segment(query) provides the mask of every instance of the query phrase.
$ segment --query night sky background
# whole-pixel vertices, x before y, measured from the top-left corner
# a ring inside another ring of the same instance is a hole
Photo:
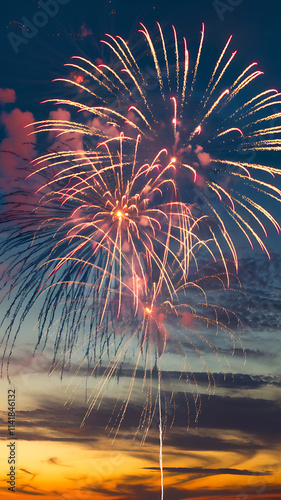
[[[209,398],[206,375],[195,357],[193,366],[202,400],[202,411],[197,426],[192,421],[188,432],[184,397],[179,388],[174,427],[166,433],[164,445],[165,500],[206,499],[265,500],[281,498],[281,274],[281,240],[272,231],[267,245],[272,256],[271,261],[257,248],[253,253],[241,242],[240,276],[247,298],[247,305],[240,297],[233,305],[231,297],[227,306],[241,315],[245,330],[241,338],[247,354],[246,365],[239,349],[233,358],[228,343],[222,344],[225,356],[229,359],[234,378],[228,372],[225,378],[212,356],[206,353],[216,380],[216,393]],[[22,129],[32,115],[36,120],[47,119],[47,110],[40,102],[56,95],[53,79],[64,74],[63,65],[73,55],[80,55],[94,61],[105,56],[98,42],[106,32],[122,36],[133,44],[137,37],[138,23],[142,22],[151,30],[158,20],[164,29],[174,23],[179,34],[187,37],[191,52],[197,50],[202,22],[206,27],[205,48],[208,55],[204,62],[207,70],[209,56],[211,68],[229,36],[233,34],[232,48],[238,50],[239,64],[242,69],[255,60],[264,74],[261,88],[281,88],[281,7],[277,0],[257,1],[244,0],[150,1],[108,1],[64,0],[65,5],[59,5],[58,13],[24,43],[19,43],[16,51],[11,42],[11,32],[20,35],[24,17],[30,21],[40,9],[40,1],[12,1],[1,4],[1,64],[0,89],[14,89],[5,94],[0,90],[0,100],[6,100],[0,107],[0,188],[3,195],[13,187],[13,173],[26,165],[23,160],[12,162],[1,151],[9,149],[23,158],[28,158],[30,151],[22,144],[26,137]],[[17,391],[18,474],[16,500],[30,496],[35,499],[153,500],[160,498],[158,462],[158,429],[153,426],[143,447],[133,437],[137,426],[141,400],[138,396],[141,386],[140,379],[118,437],[113,444],[105,427],[110,417],[118,383],[111,385],[100,411],[92,413],[84,426],[79,428],[85,413],[85,380],[78,380],[68,389],[70,374],[60,381],[58,372],[48,376],[52,348],[32,356],[36,335],[32,316],[24,325],[10,367],[11,376]],[[7,467],[7,382],[5,377],[0,381],[1,401],[0,435],[2,442],[0,457],[0,488],[3,498],[8,498],[6,479]],[[276,217],[281,222],[280,207]],[[96,383],[90,380],[88,390]]]

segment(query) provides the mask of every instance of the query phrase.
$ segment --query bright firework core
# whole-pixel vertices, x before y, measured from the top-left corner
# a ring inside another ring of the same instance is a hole
[[[115,210],[112,215],[113,215],[113,220],[114,222],[117,218],[120,222],[127,216],[128,216],[128,213],[124,213],[122,210],[118,209],[119,210]]]
[[[123,212],[119,210],[116,212],[115,211],[114,217],[114,221],[117,217],[119,220],[122,220],[123,216]]]

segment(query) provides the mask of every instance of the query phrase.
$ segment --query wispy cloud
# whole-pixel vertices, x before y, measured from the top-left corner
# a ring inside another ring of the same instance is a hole
[[[49,458],[46,462],[46,463],[53,465],[64,467],[71,467],[68,465],[66,465],[62,463],[61,462],[57,457],[53,457]]]
[[[267,476],[273,474],[269,471],[265,472],[259,471],[244,470],[229,468],[220,468],[216,469],[206,468],[195,467],[191,468],[185,467],[163,467],[163,471],[181,474],[193,474],[216,475],[228,475],[251,476]],[[156,471],[159,471],[159,468],[151,467],[145,467],[145,469]]]

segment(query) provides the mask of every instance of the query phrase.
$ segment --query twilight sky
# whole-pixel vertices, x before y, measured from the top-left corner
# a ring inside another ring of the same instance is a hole
[[[239,315],[245,328],[239,332],[247,357],[246,364],[239,342],[234,356],[231,342],[227,337],[208,328],[208,339],[221,349],[220,363],[214,352],[201,343],[200,348],[204,361],[186,344],[189,378],[195,375],[196,383],[178,382],[183,360],[172,350],[160,360],[164,388],[168,391],[172,383],[176,402],[165,401],[169,424],[174,420],[173,427],[165,430],[164,449],[165,500],[235,500],[265,500],[281,498],[281,281],[280,238],[269,229],[268,247],[272,257],[270,262],[257,246],[252,252],[241,237],[237,247],[241,257],[239,274],[244,294],[227,292],[218,302]],[[30,144],[25,126],[33,120],[46,119],[48,111],[40,102],[52,97],[58,88],[51,81],[62,74],[62,66],[76,53],[94,61],[103,57],[99,42],[105,32],[121,35],[134,43],[139,21],[152,28],[158,20],[163,27],[174,24],[181,35],[186,36],[191,47],[196,51],[202,21],[206,27],[206,44],[212,67],[229,35],[233,34],[233,50],[238,49],[241,69],[255,60],[264,72],[263,87],[281,89],[280,5],[275,0],[261,1],[239,0],[155,1],[134,2],[115,0],[57,0],[40,28],[29,27],[28,35],[22,36],[22,27],[36,19],[40,21],[40,1],[30,0],[24,1],[16,0],[1,7],[0,139],[0,188],[3,195],[14,189],[16,178],[24,182],[26,163],[36,156],[34,145]],[[96,377],[86,378],[82,369],[74,378],[82,354],[78,351],[74,354],[71,370],[65,372],[62,381],[58,369],[48,374],[52,356],[52,340],[43,352],[39,349],[33,357],[37,336],[35,307],[23,324],[10,363],[9,372],[17,393],[17,491],[14,495],[15,500],[22,500],[30,496],[35,499],[152,500],[160,498],[158,453],[159,447],[157,415],[145,442],[141,445],[142,431],[136,434],[144,402],[142,372],[137,373],[132,397],[119,433],[113,442],[119,408],[128,390],[134,366],[134,353],[129,353],[121,376],[105,386],[103,401],[98,411],[93,410],[81,428],[84,416],[101,379],[102,367]],[[6,475],[8,471],[7,456],[7,381],[5,371],[0,383],[1,398],[0,413],[0,491],[4,499],[8,497]],[[209,390],[205,361],[213,374],[216,387]],[[8,304],[5,300],[0,307],[0,318],[4,315]],[[199,399],[202,405],[198,421],[194,422]],[[280,222],[280,207],[274,205],[275,215]],[[281,161],[277,154],[273,160],[278,167]]]

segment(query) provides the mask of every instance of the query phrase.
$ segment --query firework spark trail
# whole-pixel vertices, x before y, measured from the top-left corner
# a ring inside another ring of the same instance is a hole
[[[85,58],[77,57],[79,64],[69,64],[77,71],[93,82],[93,86],[99,98],[104,100],[106,106],[93,105],[62,99],[52,99],[48,101],[87,111],[101,122],[93,128],[77,123],[38,122],[37,131],[50,131],[52,125],[62,134],[69,130],[103,139],[110,132],[113,125],[119,132],[123,130],[127,136],[141,135],[143,139],[141,151],[144,161],[151,162],[151,155],[162,149],[167,151],[167,163],[174,161],[173,177],[177,185],[178,196],[186,203],[210,218],[209,225],[211,231],[214,220],[234,260],[238,263],[233,237],[233,221],[252,247],[255,240],[266,252],[266,248],[255,228],[256,224],[263,227],[262,218],[267,219],[279,233],[279,224],[269,211],[261,212],[257,207],[255,196],[257,192],[253,184],[264,180],[253,176],[258,173],[280,175],[281,171],[265,164],[258,167],[252,164],[238,161],[239,151],[279,151],[281,146],[281,126],[263,126],[267,122],[281,118],[281,113],[272,112],[273,107],[281,103],[280,94],[273,88],[244,99],[245,89],[263,74],[254,68],[258,63],[249,64],[226,89],[224,82],[237,52],[227,55],[233,37],[228,39],[215,65],[201,102],[197,105],[195,89],[200,83],[199,75],[204,49],[204,24],[201,33],[199,47],[194,67],[189,67],[189,55],[186,38],[181,45],[173,25],[174,51],[168,50],[163,31],[157,22],[161,42],[159,48],[143,23],[140,33],[144,35],[155,70],[162,103],[157,101],[157,92],[148,93],[141,68],[128,44],[120,37],[108,36],[110,41],[103,40],[116,59],[113,69],[105,65],[97,67]],[[253,182],[247,183],[245,178],[237,176],[237,172],[246,168]],[[270,197],[272,187],[266,182],[260,192]],[[244,185],[252,193],[245,197],[241,193]],[[205,195],[209,189],[216,195],[213,201]],[[196,192],[200,192],[200,196],[203,206],[197,205]],[[225,252],[217,236],[216,240],[221,252]],[[127,112],[118,109],[116,98]],[[165,79],[161,69],[162,61],[165,68]],[[280,191],[274,200],[281,202]],[[73,83],[71,79],[65,79],[69,84]],[[188,171],[194,175],[189,176]]]

